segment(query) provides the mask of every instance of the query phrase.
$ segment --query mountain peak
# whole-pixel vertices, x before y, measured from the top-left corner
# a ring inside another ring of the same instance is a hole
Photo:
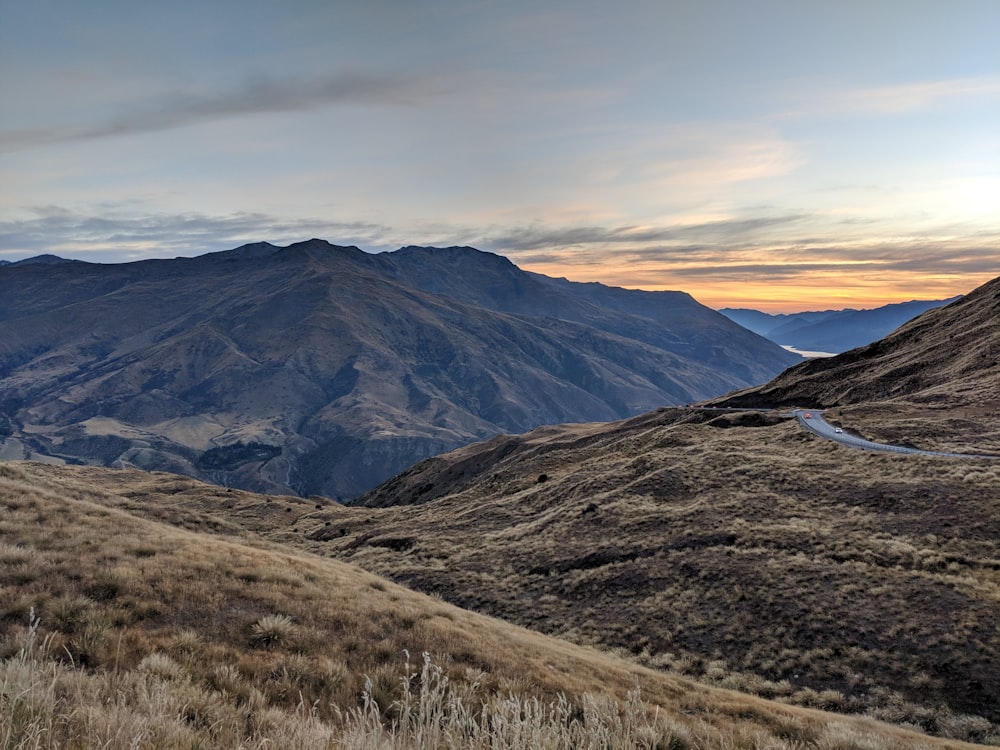
[[[339,257],[343,258],[348,257],[356,259],[368,258],[372,256],[353,244],[345,246],[333,244],[326,240],[317,238],[307,240],[294,243],[279,249],[276,255],[286,259],[300,257],[306,257],[321,260]]]
[[[499,267],[517,268],[508,258],[489,251],[485,251],[469,246],[453,246],[443,247],[410,245],[402,247],[398,250],[388,254],[402,258],[423,256],[453,261],[465,259],[476,262],[490,262]]]
[[[40,255],[12,262],[5,263],[5,265],[15,266],[36,265],[57,265],[83,262],[77,260],[64,258],[51,254],[42,254]]]
[[[223,253],[231,257],[254,259],[268,257],[279,251],[279,247],[267,242],[256,242],[254,243],[249,243]]]

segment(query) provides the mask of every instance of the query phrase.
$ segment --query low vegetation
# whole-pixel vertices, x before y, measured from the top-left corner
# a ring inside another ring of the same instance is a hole
[[[775,416],[667,411],[612,426],[567,426],[512,439],[505,458],[469,472],[489,446],[472,447],[421,465],[369,498],[415,500],[418,505],[380,509],[371,527],[361,513],[306,534],[341,556],[421,590],[438,592],[451,602],[582,643],[613,649],[644,664],[790,703],[873,716],[983,743],[1000,739],[1000,632],[1000,562],[995,541],[1000,537],[1000,462],[866,453],[824,441]],[[413,492],[432,484],[442,496],[424,504]],[[542,470],[550,477],[542,486],[533,481]]]
[[[207,470],[231,470],[251,461],[265,462],[281,453],[281,447],[257,442],[244,443],[239,442],[230,445],[212,448],[202,453],[197,462],[199,468]]]
[[[122,509],[217,535],[259,535],[282,545],[347,560],[452,603],[580,643],[610,650],[645,666],[797,705],[871,716],[941,735],[981,742],[997,742],[1000,683],[1000,562],[995,549],[1000,527],[994,501],[1000,492],[1000,462],[863,453],[815,437],[775,415],[667,410],[618,424],[553,427],[456,451],[421,464],[379,491],[410,505],[359,509],[294,498],[269,498],[215,488],[173,476],[63,468],[98,486],[114,481]]]
[[[206,486],[180,477],[22,463],[0,464],[0,744],[6,748],[66,747],[143,748],[237,747],[366,748],[454,747],[483,748],[851,748],[961,747],[961,743],[938,740],[881,723],[795,708],[707,687],[456,608],[337,561],[293,549],[250,530],[254,524],[274,528],[279,517],[298,528],[311,513],[337,513],[339,509],[294,498],[267,498]],[[224,510],[232,519],[256,518],[243,525],[215,520]],[[128,510],[141,504],[158,522]],[[196,510],[200,503],[215,505],[213,512]]]

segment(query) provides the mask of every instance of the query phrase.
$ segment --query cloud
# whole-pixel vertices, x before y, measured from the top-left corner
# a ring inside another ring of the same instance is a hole
[[[438,224],[397,228],[371,222],[344,222],[314,218],[285,219],[258,211],[215,216],[198,213],[162,214],[143,212],[142,204],[96,206],[90,214],[57,206],[35,207],[29,217],[0,222],[0,258],[13,259],[45,253],[101,262],[121,262],[154,257],[193,256],[263,240],[280,245],[319,236],[337,244],[353,244],[369,251],[391,250],[406,244],[470,245],[502,254],[526,270],[583,281],[596,281],[624,287],[684,289],[703,301],[714,299],[722,307],[751,292],[759,299],[825,284],[824,294],[848,298],[878,285],[885,302],[910,296],[941,297],[965,291],[995,275],[1000,267],[1000,229],[960,233],[960,227],[943,225],[920,236],[886,238],[878,225],[825,225],[822,214],[786,213],[663,226],[518,227],[503,229]],[[791,310],[814,304],[806,295],[788,306]],[[844,226],[857,228],[855,235],[843,232]],[[754,304],[751,296],[743,304]]]
[[[965,99],[992,100],[1000,99],[1000,76],[991,75],[931,81],[850,88],[841,88],[813,81],[807,82],[809,93],[798,91],[798,98],[806,99],[807,107],[784,114],[793,117],[801,116],[857,114],[891,115],[909,113],[929,109],[949,100]],[[822,92],[821,98],[811,92]]]
[[[34,207],[31,217],[0,222],[0,255],[22,257],[44,252],[104,262],[115,262],[173,255],[195,255],[232,248],[244,243],[264,240],[276,243],[298,241],[317,236],[329,237],[342,244],[355,244],[383,249],[390,230],[385,226],[363,222],[341,222],[317,219],[285,219],[258,212],[240,213],[224,216],[211,216],[195,213],[170,215],[164,214],[144,214],[116,215],[113,211],[101,216],[83,214],[58,206]]]
[[[311,78],[270,79],[257,77],[232,90],[210,93],[182,92],[168,93],[145,105],[95,124],[83,126],[9,130],[0,132],[0,151],[9,151],[55,143],[90,140],[159,131],[243,115],[304,111],[344,105],[372,105],[413,107],[463,88],[462,76],[426,76],[345,71]]]
[[[658,227],[621,226],[617,227],[570,227],[564,228],[536,227],[523,227],[487,236],[486,244],[512,254],[544,248],[598,245],[603,247],[626,245],[638,247],[645,243],[671,241],[691,242],[693,237],[699,242],[714,242],[741,238],[745,239],[758,233],[801,222],[809,217],[805,214],[787,214],[787,215],[732,219]]]

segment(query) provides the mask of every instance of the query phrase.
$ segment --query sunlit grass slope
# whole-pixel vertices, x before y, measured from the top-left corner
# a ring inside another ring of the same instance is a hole
[[[215,520],[208,503],[260,520],[272,513],[301,518],[316,507],[300,500],[235,493],[164,475],[8,463],[0,465],[0,740],[2,747],[136,748],[247,747],[453,747],[846,748],[961,747],[886,725],[793,708],[698,685],[457,608],[413,592],[351,566],[264,540],[242,526]],[[174,493],[205,504],[204,513],[156,501]],[[139,517],[126,508],[141,501],[160,521]]]

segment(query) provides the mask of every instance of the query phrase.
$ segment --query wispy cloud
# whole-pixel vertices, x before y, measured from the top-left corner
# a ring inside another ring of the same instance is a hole
[[[694,237],[701,243],[728,241],[738,238],[745,239],[763,232],[798,223],[808,218],[805,214],[778,215],[724,220],[668,226],[644,227],[631,226],[611,227],[576,227],[556,228],[539,226],[518,228],[487,236],[486,240],[488,244],[513,254],[544,248],[583,246],[600,246],[604,248],[624,245],[639,248],[648,243],[671,241],[691,242]]]
[[[805,106],[784,113],[785,116],[872,115],[893,115],[909,113],[930,109],[945,103],[961,100],[1000,101],[1000,75],[970,77],[873,86],[847,87],[813,81],[800,81],[796,99],[806,102]]]
[[[347,105],[418,106],[464,87],[462,76],[437,76],[344,71],[311,78],[274,79],[259,77],[230,90],[211,92],[167,92],[128,111],[123,111],[96,123],[78,126],[60,125],[49,128],[0,130],[0,151],[9,151],[60,142],[82,141],[158,131],[243,115],[304,111]]]
[[[231,248],[243,243],[265,240],[277,243],[298,241],[317,236],[330,238],[340,243],[383,247],[390,229],[381,225],[362,222],[340,222],[317,219],[286,219],[262,213],[239,213],[226,216],[210,216],[202,214],[141,214],[117,215],[112,211],[100,216],[82,214],[55,205],[34,208],[32,217],[0,222],[0,256],[19,257],[41,253],[51,253],[104,262],[118,262],[155,256],[194,255]]]
[[[797,289],[800,296],[783,303],[783,309],[806,309],[813,303],[803,289],[819,289],[831,299],[840,298],[856,305],[867,299],[871,305],[914,297],[935,298],[966,292],[974,285],[969,279],[987,280],[1000,270],[1000,230],[959,232],[960,227],[943,225],[920,236],[886,238],[867,222],[843,221],[844,232],[819,231],[824,217],[807,213],[769,214],[667,226],[594,226],[562,229],[542,226],[500,229],[440,224],[400,228],[367,222],[342,222],[313,218],[288,219],[260,212],[214,216],[198,213],[174,214],[143,213],[141,205],[106,206],[90,214],[55,206],[36,207],[28,218],[0,222],[0,258],[13,259],[44,253],[101,262],[120,262],[151,257],[192,256],[262,240],[281,245],[318,236],[339,244],[354,244],[368,251],[390,250],[406,244],[471,245],[503,254],[524,269],[580,281],[596,281],[625,287],[684,289],[710,305],[758,305],[783,290]]]

